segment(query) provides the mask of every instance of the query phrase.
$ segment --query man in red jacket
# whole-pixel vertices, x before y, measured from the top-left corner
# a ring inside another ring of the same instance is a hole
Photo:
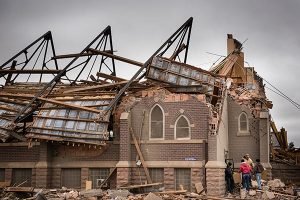
[[[241,163],[239,171],[240,173],[241,171],[242,175],[243,188],[247,188],[246,189],[248,192],[250,188],[251,175],[250,174],[252,169],[251,168],[245,161],[243,158],[241,161]]]

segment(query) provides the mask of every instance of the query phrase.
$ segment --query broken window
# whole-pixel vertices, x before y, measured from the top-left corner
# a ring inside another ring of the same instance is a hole
[[[4,182],[5,180],[5,169],[4,168],[0,168],[0,182]]]
[[[180,77],[179,81],[179,85],[188,85],[189,81],[189,79],[181,77]]]
[[[152,109],[150,113],[150,123],[151,121],[150,130],[150,138],[154,139],[163,138],[164,126],[164,119],[163,112],[160,106],[156,105],[152,108]]]
[[[61,185],[62,187],[73,188],[81,188],[81,169],[79,168],[75,168],[73,169],[62,169],[61,176]]]
[[[164,169],[162,168],[149,168],[149,172],[151,179],[153,183],[164,183]]]
[[[108,168],[90,168],[89,171],[89,180],[92,181],[92,188],[94,189],[99,188],[99,187],[103,181],[107,178],[110,172],[110,169]]]
[[[191,187],[191,171],[190,169],[178,168],[176,169],[175,170],[175,186],[176,190],[185,190],[190,191]]]
[[[63,124],[63,120],[55,120],[54,123],[54,128],[61,128]]]
[[[22,187],[29,187],[31,186],[32,170],[33,169],[23,168],[21,169],[13,169],[12,172],[12,180],[11,184],[14,185],[19,185],[23,182]]]
[[[62,110],[58,110],[57,115],[59,117],[64,117],[66,114],[66,110],[64,109],[60,109]]]
[[[35,122],[35,126],[38,127],[42,127],[43,123],[43,119],[37,119]]]
[[[85,130],[86,124],[86,122],[77,122],[77,130]]]
[[[97,128],[96,123],[91,122],[90,124],[89,122],[89,126],[88,130],[91,131],[96,131],[96,126]]]
[[[45,122],[45,127],[51,127],[52,123],[53,120],[51,119],[46,119]]]
[[[239,134],[240,135],[249,135],[248,122],[248,117],[246,113],[244,112],[242,112],[239,116],[238,120]]]
[[[74,110],[70,110],[69,113],[69,117],[72,118],[76,118],[77,116],[78,111]]]
[[[67,129],[74,129],[75,121],[67,121],[65,127]]]
[[[189,122],[185,116],[181,116],[177,119],[176,124],[175,135],[176,139],[185,139],[190,138],[190,127]]]
[[[79,118],[82,119],[88,119],[89,117],[89,112],[87,111],[80,111],[79,114]]]

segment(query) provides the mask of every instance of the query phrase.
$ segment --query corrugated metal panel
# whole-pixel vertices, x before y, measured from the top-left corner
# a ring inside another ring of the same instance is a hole
[[[51,103],[44,103],[40,109],[38,115],[34,118],[33,126],[29,129],[29,133],[25,137],[33,138],[61,141],[77,142],[91,144],[96,144],[100,145],[102,140],[108,140],[109,135],[107,130],[109,121],[110,111],[105,115],[103,119],[99,120],[99,114],[102,112],[107,111],[107,105],[111,102],[112,98],[91,97],[87,99],[65,100],[61,102],[87,108],[93,108],[100,111],[97,113],[91,112],[84,110],[79,109],[67,108],[62,106],[58,106]]]
[[[207,94],[212,95],[217,95],[214,92],[214,87],[220,87],[222,83],[221,79],[215,77],[206,71],[186,64],[173,61],[160,57],[154,57],[151,64],[147,70],[147,78],[170,84],[170,85],[187,86],[201,86],[201,88],[196,89],[194,88],[192,89],[199,92],[200,90]]]

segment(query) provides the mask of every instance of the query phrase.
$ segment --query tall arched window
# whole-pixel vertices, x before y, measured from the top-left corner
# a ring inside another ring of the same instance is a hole
[[[156,105],[151,109],[150,114],[150,138],[153,139],[160,139],[164,137],[164,116],[162,108],[158,105]]]
[[[176,120],[175,127],[175,138],[178,139],[185,139],[190,138],[190,126],[189,122],[186,117],[182,115],[183,116],[181,116]]]
[[[239,116],[238,122],[239,126],[239,133],[242,133],[244,135],[249,133],[248,122],[248,117],[246,113],[244,112],[242,112]]]

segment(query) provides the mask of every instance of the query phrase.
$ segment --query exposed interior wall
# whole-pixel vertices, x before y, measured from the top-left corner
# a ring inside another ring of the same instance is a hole
[[[250,156],[254,161],[256,158],[260,158],[260,148],[259,133],[260,135],[259,128],[259,119],[254,118],[251,113],[250,109],[244,106],[240,105],[230,98],[228,98],[228,119],[229,129],[228,133],[229,147],[229,158],[232,158],[236,164],[235,167],[238,167],[241,159],[247,152]],[[243,112],[247,113],[248,118],[249,122],[249,135],[242,136],[238,136],[238,116]]]
[[[228,155],[228,110],[227,101],[227,97],[224,98],[224,99],[221,117],[220,120],[218,132],[217,137],[217,147],[216,145],[217,151],[217,161],[219,161],[224,162]],[[226,94],[225,96],[227,96]]]

